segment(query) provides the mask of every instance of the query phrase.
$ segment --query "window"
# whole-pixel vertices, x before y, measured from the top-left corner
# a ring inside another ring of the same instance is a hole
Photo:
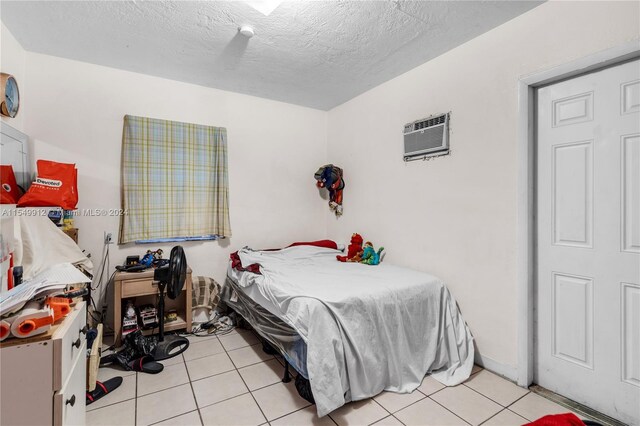
[[[121,167],[122,175],[121,195],[123,214],[120,222],[119,243],[138,242],[161,242],[225,238],[231,236],[228,206],[227,140],[225,128],[131,116],[127,115],[124,120]]]

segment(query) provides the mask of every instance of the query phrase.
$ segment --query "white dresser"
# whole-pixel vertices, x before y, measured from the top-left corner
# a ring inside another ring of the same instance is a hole
[[[25,344],[18,339],[3,342],[0,348],[0,425],[85,425],[86,357],[86,304],[80,301],[75,308],[56,328],[48,339]]]

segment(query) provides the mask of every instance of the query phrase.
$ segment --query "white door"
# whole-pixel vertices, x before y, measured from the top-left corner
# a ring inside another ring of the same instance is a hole
[[[640,424],[640,61],[635,61],[538,89],[537,154],[537,220],[536,353],[534,381],[541,386],[630,424]]]

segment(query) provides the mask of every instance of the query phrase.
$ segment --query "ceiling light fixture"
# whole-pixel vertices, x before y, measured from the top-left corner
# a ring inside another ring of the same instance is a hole
[[[252,27],[247,25],[244,25],[239,28],[240,35],[241,34],[246,37],[249,38],[253,37],[255,33],[253,28]]]
[[[266,16],[270,15],[282,2],[281,0],[255,0],[253,1],[246,1],[247,4],[256,10],[260,12]]]

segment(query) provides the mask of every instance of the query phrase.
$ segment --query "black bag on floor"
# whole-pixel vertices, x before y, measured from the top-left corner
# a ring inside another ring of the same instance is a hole
[[[163,368],[162,364],[153,361],[153,353],[157,344],[157,339],[152,336],[147,337],[143,335],[141,331],[138,330],[127,335],[124,340],[122,348],[118,352],[102,357],[100,364],[105,365],[116,361],[124,369],[130,371],[142,371],[154,374],[161,372]]]
[[[305,378],[300,374],[297,374],[295,381],[295,385],[298,392],[300,396],[309,402],[315,405],[315,401],[312,392],[309,380]]]

